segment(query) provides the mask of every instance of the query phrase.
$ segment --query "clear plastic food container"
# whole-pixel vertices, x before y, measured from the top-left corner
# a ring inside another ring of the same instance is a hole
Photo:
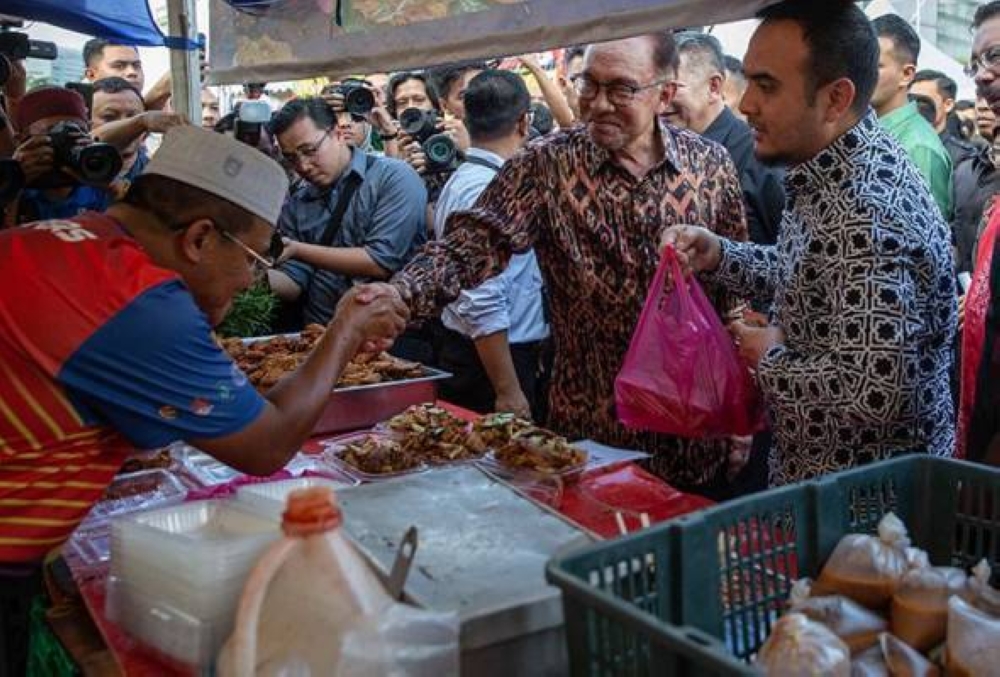
[[[116,576],[109,576],[106,585],[107,594],[105,611],[108,618],[156,653],[185,667],[195,668],[198,672],[210,670],[221,647],[232,630],[235,620],[235,607],[212,618],[200,618],[189,613],[171,602],[150,594]]]
[[[198,485],[207,488],[225,484],[243,475],[241,472],[225,464],[211,456],[193,447],[185,445],[178,445],[173,448],[172,453],[180,471]]]
[[[354,466],[343,457],[348,445],[362,441],[366,438],[371,437],[396,441],[392,435],[376,432],[362,432],[334,439],[324,443],[325,449],[322,454],[323,458],[337,466],[350,476],[364,482],[379,481],[426,471],[429,467],[422,462],[418,462],[414,467],[399,471],[380,473],[368,473]]]
[[[132,512],[182,503],[187,495],[187,490],[179,479],[169,472],[161,469],[153,469],[117,476],[105,491],[105,498],[94,506],[86,520],[87,523],[96,523],[120,515]]]
[[[356,480],[337,481],[323,477],[304,477],[244,486],[237,489],[235,501],[248,510],[279,522],[286,505],[288,496],[292,491],[316,487],[328,487],[336,491],[340,489],[358,484]]]

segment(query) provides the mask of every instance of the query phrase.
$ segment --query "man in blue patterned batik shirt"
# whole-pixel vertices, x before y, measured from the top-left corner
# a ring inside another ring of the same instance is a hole
[[[785,2],[765,9],[744,61],[749,87],[741,105],[755,134],[755,151],[762,160],[786,163],[788,200],[776,247],[729,241],[696,226],[678,226],[666,232],[663,242],[674,245],[691,268],[740,295],[774,298],[767,327],[736,322],[731,329],[743,357],[752,365],[769,404],[776,439],[770,460],[772,484],[783,484],[914,451],[950,456],[954,445],[954,420],[949,378],[956,309],[949,231],[919,171],[880,126],[868,103],[877,79],[879,45],[868,20],[851,1],[819,3]]]

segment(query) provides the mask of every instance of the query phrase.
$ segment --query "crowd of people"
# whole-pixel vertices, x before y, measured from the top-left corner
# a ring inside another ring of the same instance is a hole
[[[0,245],[6,293],[0,320],[0,363],[7,384],[0,392],[0,563],[31,563],[65,539],[107,485],[127,451],[184,439],[238,469],[259,474],[279,469],[306,439],[345,363],[358,351],[385,349],[454,372],[441,397],[477,411],[512,411],[567,435],[650,452],[649,469],[678,488],[720,499],[916,451],[1000,463],[996,290],[1000,287],[1000,210],[991,209],[1000,184],[995,115],[1000,114],[1000,1],[981,4],[972,21],[974,40],[967,71],[977,84],[977,102],[956,102],[956,84],[941,73],[920,69],[920,36],[898,16],[869,20],[853,2],[784,2],[767,8],[742,60],[726,54],[710,33],[666,32],[563,50],[550,71],[530,56],[336,80],[317,94],[275,106],[260,83],[249,86],[234,111],[221,111],[219,95],[205,88],[200,126],[169,110],[169,77],[145,90],[136,48],[93,40],[85,52],[87,89],[7,85]],[[765,395],[771,429],[753,438],[689,439],[628,429],[615,416],[614,384],[664,246],[675,246],[684,267],[697,275]],[[306,365],[263,396],[252,389],[211,337],[238,295],[254,288],[276,296],[282,305],[273,332],[320,322],[330,327]],[[120,161],[94,181],[84,154],[106,159],[110,147]],[[147,137],[164,133],[154,153]]]

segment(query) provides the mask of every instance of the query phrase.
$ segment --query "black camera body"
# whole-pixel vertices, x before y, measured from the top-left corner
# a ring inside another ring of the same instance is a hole
[[[440,119],[435,110],[427,111],[415,108],[410,108],[403,111],[398,118],[401,130],[421,145],[427,160],[426,169],[427,173],[438,173],[452,171],[457,168],[461,161],[459,150],[455,143],[449,135],[439,132],[438,127]]]
[[[17,61],[30,58],[49,60],[56,60],[58,53],[56,45],[51,42],[37,41],[29,39],[28,34],[6,30],[1,30],[0,35],[0,86],[5,85],[11,74],[11,61]],[[11,24],[7,23],[2,26],[8,28]]]
[[[109,144],[91,141],[86,131],[74,122],[66,121],[57,124],[47,133],[54,154],[53,170],[28,184],[19,163],[12,159],[0,160],[0,201],[5,202],[17,195],[23,188],[48,189],[84,184],[102,186],[110,185],[121,171],[123,161],[117,149]],[[88,143],[80,144],[80,139],[87,139]]]
[[[86,129],[71,121],[62,121],[47,132],[53,149],[55,170],[68,169],[84,183],[92,185],[109,185],[117,177],[123,166],[123,161],[117,149],[110,144],[92,141]],[[86,144],[79,144],[80,139],[86,139]],[[77,183],[73,179],[68,184]]]
[[[333,92],[343,96],[345,110],[356,120],[365,120],[376,105],[375,95],[361,81],[353,80],[346,80],[332,88]]]

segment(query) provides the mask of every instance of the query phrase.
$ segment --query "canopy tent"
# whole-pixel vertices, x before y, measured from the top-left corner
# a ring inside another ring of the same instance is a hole
[[[533,52],[554,47],[613,39],[662,29],[704,25],[747,18],[774,0],[632,0],[381,0],[234,0],[254,7],[256,15],[241,12],[220,1],[212,2],[210,18],[210,82],[219,84],[394,71],[474,58],[485,58]]]
[[[127,44],[146,46],[185,46],[183,41],[178,44],[165,37],[158,27],[145,0],[4,0],[0,5],[0,12],[28,20],[40,21],[69,30]]]

